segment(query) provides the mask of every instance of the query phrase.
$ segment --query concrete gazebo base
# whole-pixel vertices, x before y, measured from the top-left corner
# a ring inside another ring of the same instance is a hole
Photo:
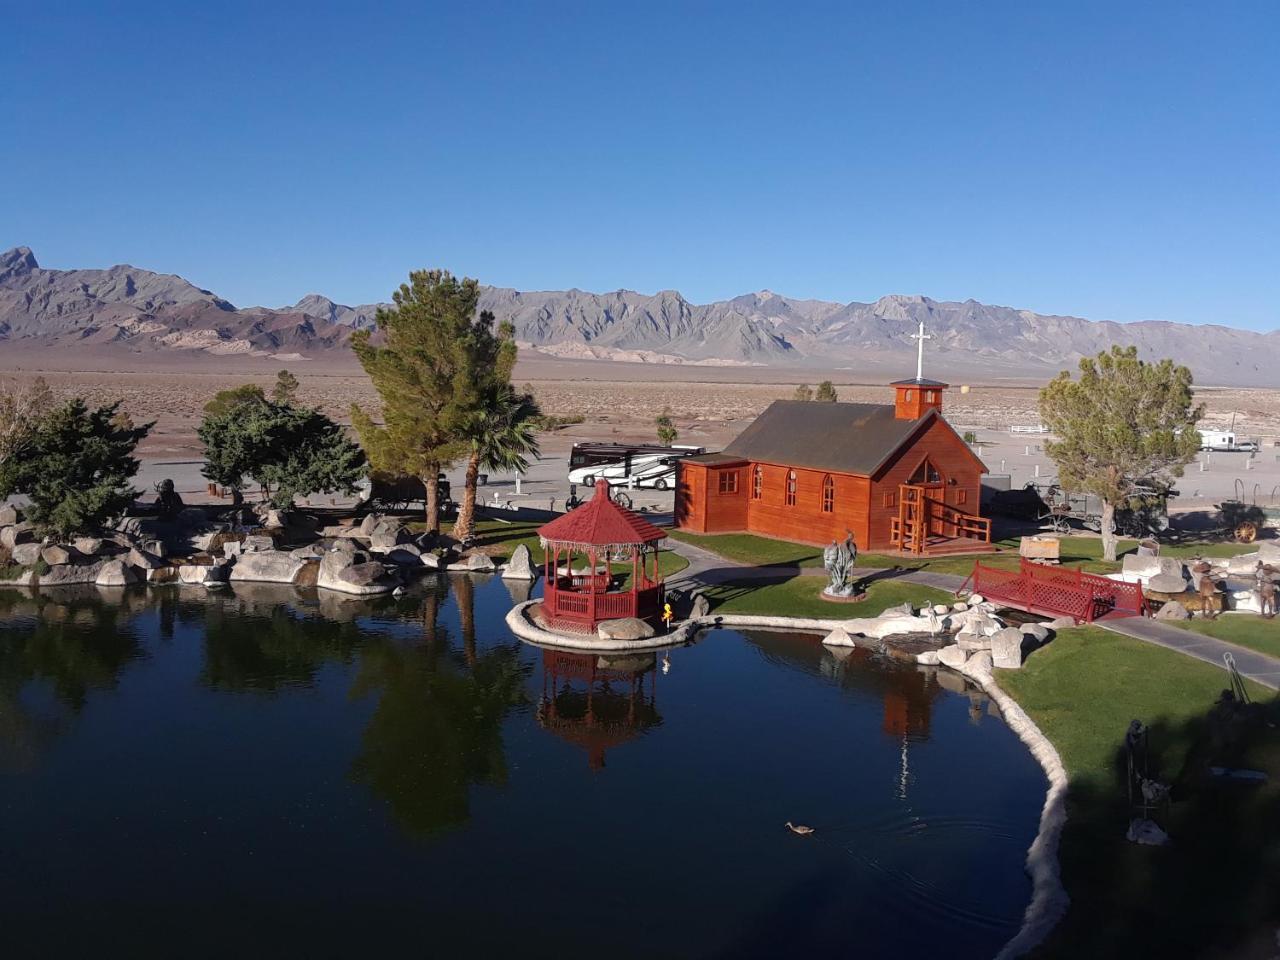
[[[540,616],[541,601],[531,600],[513,607],[507,614],[506,621],[508,628],[521,639],[536,645],[583,651],[608,652],[654,650],[680,646],[692,641],[706,624],[693,620],[682,622],[669,633],[660,633],[646,639],[624,640],[603,638],[596,632],[566,629],[562,625],[547,621]]]

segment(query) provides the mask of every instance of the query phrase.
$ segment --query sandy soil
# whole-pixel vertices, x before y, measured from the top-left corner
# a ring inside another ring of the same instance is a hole
[[[679,369],[689,380],[655,379],[646,368],[634,364],[568,363],[528,365],[517,370],[517,382],[529,384],[547,414],[584,415],[585,423],[564,429],[546,440],[547,452],[556,452],[579,439],[652,440],[654,416],[669,406],[680,433],[680,442],[718,448],[726,444],[773,400],[792,396],[796,380],[768,382],[769,376],[793,378],[796,371],[738,371],[738,381],[707,382],[705,368]],[[95,404],[118,401],[136,421],[154,420],[157,424],[141,451],[145,458],[186,457],[200,450],[195,433],[203,405],[220,389],[250,381],[269,388],[275,371],[259,367],[251,372],[227,364],[224,369],[201,368],[182,371],[11,371],[0,376],[25,381],[41,374],[59,396],[82,395]],[[1035,424],[1038,385],[974,385],[965,392],[957,384],[948,393],[945,410],[955,426],[1002,430],[1012,425]],[[1198,392],[1208,408],[1205,426],[1228,427],[1234,414],[1238,434],[1263,437],[1268,443],[1280,434],[1280,390],[1207,388]],[[339,420],[347,423],[352,402],[377,410],[377,396],[362,373],[295,366],[301,402],[317,405]],[[886,384],[836,382],[841,400],[885,403],[891,395]]]

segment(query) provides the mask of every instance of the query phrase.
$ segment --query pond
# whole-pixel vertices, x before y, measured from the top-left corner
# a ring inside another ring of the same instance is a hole
[[[197,587],[105,596],[95,591],[32,597],[0,590],[0,924],[6,956],[326,956],[397,952],[443,956],[776,957],[784,954],[990,957],[1017,929],[1031,889],[1022,867],[1046,788],[1039,766],[980,694],[957,677],[860,650],[827,651],[814,635],[718,631],[668,655],[612,658],[548,653],[512,638],[502,620],[513,601],[502,581],[428,580],[406,597],[357,601],[263,585],[212,595]],[[788,820],[816,827],[810,838],[786,830]]]

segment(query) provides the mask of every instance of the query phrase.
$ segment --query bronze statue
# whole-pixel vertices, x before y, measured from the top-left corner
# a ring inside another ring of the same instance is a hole
[[[167,478],[154,485],[157,495],[156,504],[160,518],[168,520],[176,517],[185,507],[183,500],[176,491],[172,480]]]

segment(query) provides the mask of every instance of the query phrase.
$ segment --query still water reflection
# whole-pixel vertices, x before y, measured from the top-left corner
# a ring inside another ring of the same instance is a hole
[[[512,599],[502,583],[452,577],[403,598],[360,601],[261,586],[219,595],[174,590],[106,598],[96,592],[35,598],[0,591],[0,929],[6,956],[343,955],[392,951],[451,956],[769,957],[808,951],[875,956],[989,957],[1015,929],[1030,892],[1021,864],[1035,830],[1044,784],[1038,767],[984,701],[953,678],[855,650],[832,655],[810,635],[718,633],[668,656],[595,657],[543,651],[517,642],[502,623]],[[796,838],[781,826],[788,818],[818,827],[813,838]]]

